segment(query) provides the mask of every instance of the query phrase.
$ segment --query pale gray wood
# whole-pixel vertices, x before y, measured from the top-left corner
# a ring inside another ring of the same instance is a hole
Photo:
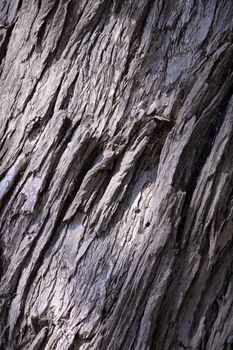
[[[233,152],[232,45],[233,5],[232,0],[164,1],[134,0],[33,0],[5,0],[0,3],[0,221],[1,274],[0,298],[0,340],[2,349],[110,350],[229,349],[233,346],[232,278],[233,192]]]

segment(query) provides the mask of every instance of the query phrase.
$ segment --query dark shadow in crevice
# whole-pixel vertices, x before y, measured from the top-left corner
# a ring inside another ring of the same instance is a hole
[[[181,176],[177,173],[175,177],[175,183],[181,185],[181,190],[185,192],[186,194],[185,200],[182,211],[182,218],[177,232],[176,241],[178,245],[181,243],[187,215],[194,192],[196,188],[197,182],[203,168],[210,154],[216,139],[224,122],[228,104],[233,92],[231,87],[226,96],[220,104],[217,110],[212,112],[216,115],[215,116],[210,123],[206,123],[206,129],[200,130],[198,137],[195,135],[197,138],[197,140],[192,141],[198,145],[195,148],[195,158],[190,165],[189,158],[189,153],[191,150],[187,149],[185,154],[182,158],[183,164],[184,162],[184,167],[179,167],[183,173]],[[187,180],[186,173],[187,168],[189,172],[190,166],[193,170],[188,179]],[[198,138],[202,141],[198,144]],[[175,188],[177,186],[174,184]]]

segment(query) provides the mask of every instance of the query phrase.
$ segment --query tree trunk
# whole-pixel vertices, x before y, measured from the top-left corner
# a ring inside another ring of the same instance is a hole
[[[180,0],[174,1],[126,0],[0,0],[0,109],[1,115],[0,136],[0,210],[1,236],[0,337],[1,349],[60,350],[101,350],[232,349],[233,343],[233,166],[233,101],[232,97],[233,53],[233,4],[231,0]]]

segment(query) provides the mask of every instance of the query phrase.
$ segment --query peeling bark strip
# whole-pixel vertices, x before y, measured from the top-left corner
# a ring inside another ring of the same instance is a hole
[[[100,350],[233,349],[233,257],[232,253],[233,217],[233,100],[232,96],[233,72],[233,4],[231,0],[188,1],[114,0],[2,0],[0,4],[0,222],[1,275],[0,294],[0,349],[61,350]]]

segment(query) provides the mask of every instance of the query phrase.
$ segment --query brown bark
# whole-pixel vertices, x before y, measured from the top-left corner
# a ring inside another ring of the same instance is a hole
[[[0,232],[1,236],[0,341],[2,349],[59,350],[77,349],[120,350],[207,349],[211,350],[233,349],[232,289],[233,163],[232,34],[233,4],[231,0],[187,1],[115,0],[3,0],[0,4],[0,162]]]

